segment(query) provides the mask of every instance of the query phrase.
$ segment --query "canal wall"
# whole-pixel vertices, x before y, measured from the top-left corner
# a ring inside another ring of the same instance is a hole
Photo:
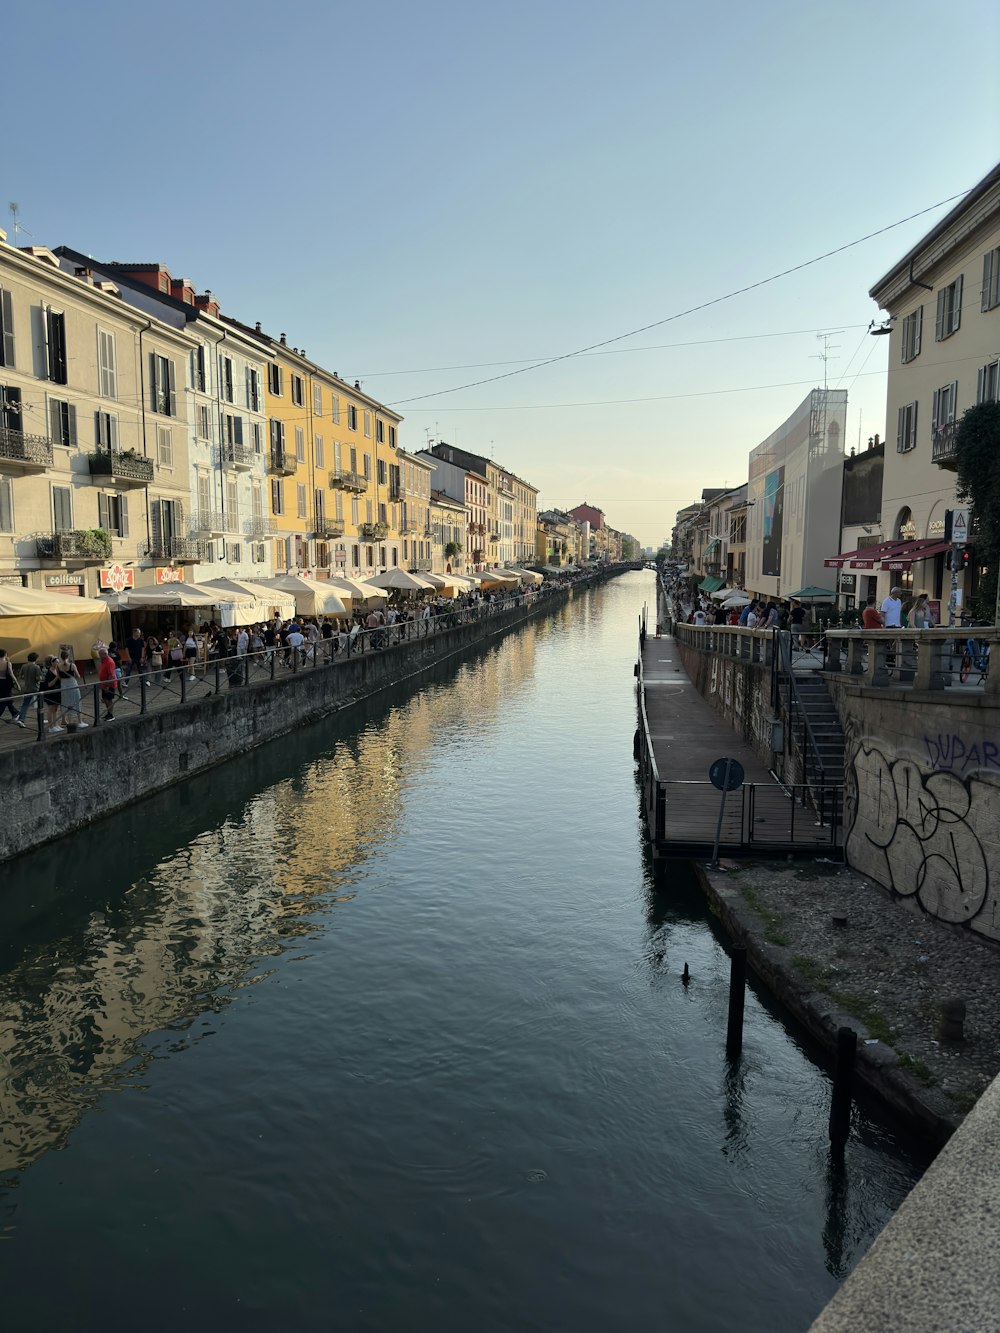
[[[825,676],[837,707],[845,737],[845,850],[849,864],[899,896],[911,899],[936,920],[966,927],[990,940],[1000,940],[1000,702],[995,695],[965,691],[920,691],[864,687],[836,675]]]
[[[281,735],[398,684],[418,678],[447,659],[488,645],[534,618],[551,615],[579,590],[606,580],[611,574],[599,574],[537,600],[530,606],[491,613],[480,620],[439,631],[422,638],[340,660],[331,665],[221,692],[177,707],[103,725],[70,736],[5,752],[5,790],[0,831],[0,860],[9,859],[69,833]]]

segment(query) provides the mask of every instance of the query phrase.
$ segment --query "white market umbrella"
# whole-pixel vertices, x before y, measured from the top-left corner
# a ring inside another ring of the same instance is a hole
[[[226,604],[253,601],[248,595],[240,596],[215,589],[207,589],[197,584],[181,581],[130,589],[117,594],[117,604],[119,608],[211,608]]]
[[[374,587],[362,581],[339,575],[331,575],[325,582],[335,590],[342,599],[349,597],[353,600],[363,601],[370,599],[386,600],[389,594],[383,589]]]
[[[365,581],[375,587],[389,590],[414,592],[437,591],[436,586],[421,576],[415,575],[397,567],[388,570]]]
[[[103,600],[84,598],[11,585],[0,585],[0,617],[79,614],[103,612],[108,611],[108,603]]]
[[[731,591],[731,595],[723,602],[723,609],[730,609],[736,607],[742,607],[748,605],[752,599],[744,593]]]
[[[284,575],[262,581],[267,587],[291,595],[294,601],[297,614],[309,616],[340,615],[346,612],[346,606],[334,588],[330,587],[328,580],[307,579],[297,575]]]
[[[724,602],[730,598],[736,590],[732,588],[725,588],[714,591],[710,595],[711,599]]]
[[[285,620],[294,614],[294,600],[292,596],[280,592],[262,583],[228,578],[224,577],[207,581],[200,585],[204,590],[215,589],[221,594],[231,594],[252,600],[231,604],[226,620],[235,625],[254,624],[269,619],[275,610]]]

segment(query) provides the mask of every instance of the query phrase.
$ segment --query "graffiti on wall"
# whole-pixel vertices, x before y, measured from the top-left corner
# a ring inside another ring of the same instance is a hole
[[[971,740],[956,733],[939,733],[932,736],[925,735],[923,739],[928,766],[933,769],[963,774],[983,770],[1000,771],[1000,743],[984,738]]]
[[[937,765],[928,772],[912,759],[898,757],[897,745],[887,746],[888,754],[873,740],[848,736],[849,782],[847,805],[850,828],[846,847],[849,863],[902,896],[915,897],[925,911],[944,921],[967,924],[973,929],[992,938],[1000,938],[1000,876],[997,872],[995,839],[997,802],[1000,795],[1000,776],[978,766],[975,772]],[[954,747],[945,749],[943,757],[952,763]]]

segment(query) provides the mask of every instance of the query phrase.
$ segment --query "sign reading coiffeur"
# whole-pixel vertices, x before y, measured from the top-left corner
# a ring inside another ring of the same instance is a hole
[[[134,587],[134,570],[117,563],[99,569],[99,583],[102,591],[111,591],[119,593],[126,589]]]

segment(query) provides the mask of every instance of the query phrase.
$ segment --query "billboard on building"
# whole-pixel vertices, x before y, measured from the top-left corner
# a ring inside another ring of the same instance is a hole
[[[763,536],[762,575],[780,578],[783,531],[784,485],[785,469],[783,465],[766,474],[764,481],[763,504]]]

